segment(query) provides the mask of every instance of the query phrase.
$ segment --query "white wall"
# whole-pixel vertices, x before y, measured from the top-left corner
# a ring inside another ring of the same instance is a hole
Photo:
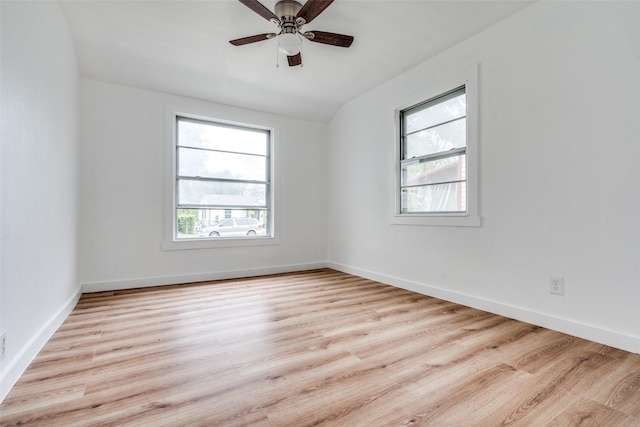
[[[433,58],[345,105],[330,123],[328,155],[329,185],[329,261],[333,267],[568,332],[640,353],[640,189],[640,2],[540,2]],[[394,152],[393,108],[408,94],[477,63],[480,71],[480,213],[483,224],[480,228],[390,225],[388,211],[393,200]],[[553,276],[565,277],[565,296],[549,295],[549,279]]]
[[[81,79],[81,132],[82,144],[80,158],[80,280],[85,290],[95,290],[174,283],[311,268],[326,265],[326,207],[327,203],[326,152],[327,125],[315,123],[106,83],[88,79]],[[165,103],[208,111],[215,118],[253,124],[268,124],[275,127],[276,196],[276,213],[278,217],[280,245],[188,250],[162,250],[163,234],[165,174],[172,172],[163,168]]]
[[[1,202],[0,249],[2,254],[0,280],[0,330],[6,330],[6,355],[0,362],[0,401],[42,346],[72,309],[79,294],[76,258],[77,168],[77,106],[78,72],[74,50],[65,19],[57,2],[23,2],[1,1],[1,130],[0,134],[1,184]]]

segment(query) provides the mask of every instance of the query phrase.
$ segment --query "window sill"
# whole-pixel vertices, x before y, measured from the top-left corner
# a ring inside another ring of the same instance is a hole
[[[449,215],[445,216],[439,215],[415,215],[405,214],[401,215],[397,214],[391,217],[390,223],[393,225],[406,225],[429,226],[442,226],[465,227],[477,227],[481,226],[481,217],[474,215]]]
[[[273,245],[277,245],[281,244],[280,238],[274,237],[258,237],[256,238],[234,238],[212,239],[195,239],[191,240],[187,239],[181,240],[170,240],[162,242],[162,250],[182,250],[205,249],[244,247],[252,247]]]

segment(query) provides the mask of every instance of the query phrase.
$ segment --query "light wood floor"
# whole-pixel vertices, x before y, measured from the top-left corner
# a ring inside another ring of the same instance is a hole
[[[640,356],[524,323],[327,269],[266,277],[83,295],[76,308],[34,361],[0,407],[1,426],[22,425],[65,426],[368,426],[640,426]]]

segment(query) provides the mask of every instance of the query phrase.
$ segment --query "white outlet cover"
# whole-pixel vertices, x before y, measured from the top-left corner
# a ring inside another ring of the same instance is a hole
[[[562,277],[555,277],[550,279],[550,293],[556,295],[564,295],[564,281]]]

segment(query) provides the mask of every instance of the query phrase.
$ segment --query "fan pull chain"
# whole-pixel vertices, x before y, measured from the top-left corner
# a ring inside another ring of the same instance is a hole
[[[276,46],[276,68],[279,68],[279,49],[277,45]]]

